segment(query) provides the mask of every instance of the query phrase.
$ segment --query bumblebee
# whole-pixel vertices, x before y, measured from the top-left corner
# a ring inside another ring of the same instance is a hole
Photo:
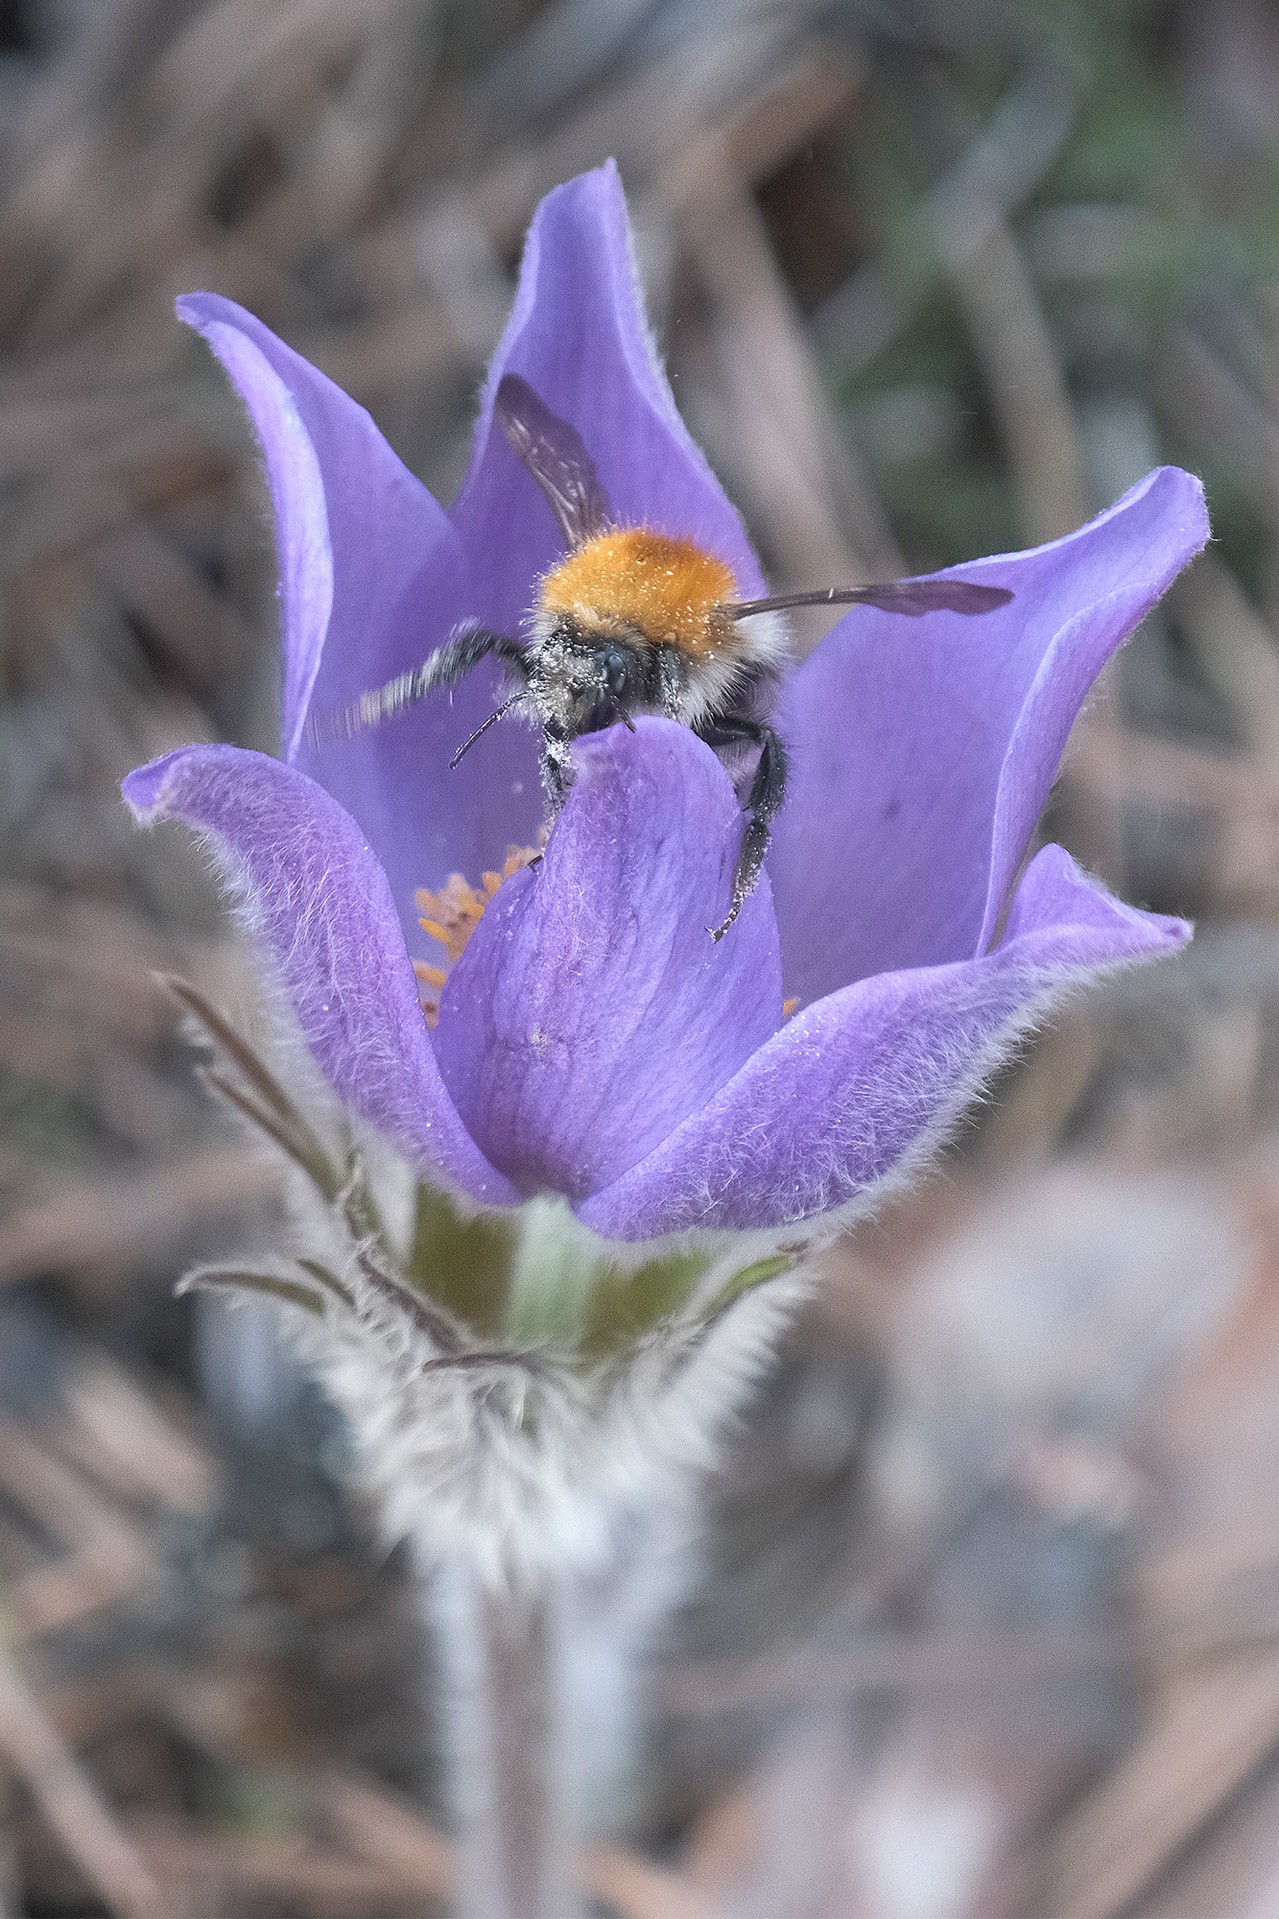
[[[496,390],[495,413],[515,453],[544,495],[566,544],[566,556],[539,580],[524,640],[477,625],[459,626],[427,660],[335,716],[334,729],[347,735],[373,727],[436,690],[452,687],[485,658],[496,657],[510,677],[509,695],[456,752],[453,765],[506,713],[524,714],[541,730],[543,780],[551,818],[564,804],[572,776],[571,743],[581,735],[621,722],[633,730],[637,713],[657,714],[685,724],[718,753],[757,755],[745,802],[746,820],[727,917],[710,934],[721,940],[758,881],[786,787],[787,755],[768,714],[790,647],[781,613],[799,606],[865,604],[912,617],[941,608],[963,614],[982,614],[1010,601],[1008,590],[957,579],[915,580],[739,600],[728,564],[687,540],[617,522],[577,429],[554,414],[521,376],[507,373]]]

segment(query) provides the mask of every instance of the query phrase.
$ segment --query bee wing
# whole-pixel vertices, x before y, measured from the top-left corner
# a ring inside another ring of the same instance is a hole
[[[760,613],[804,606],[867,604],[889,612],[915,617],[941,609],[968,615],[984,614],[1009,603],[1015,595],[1007,589],[954,578],[910,580],[848,588],[836,588],[782,595],[747,602],[731,603],[726,609],[735,620]]]
[[[958,579],[906,580],[888,584],[867,586],[857,594],[857,599],[886,611],[917,616],[936,610],[948,610],[967,615],[986,613],[1009,603],[1014,597],[1011,590]]]
[[[495,412],[511,446],[541,490],[570,549],[578,546],[603,531],[611,518],[609,503],[592,461],[576,429],[551,411],[522,376],[507,374],[500,380],[495,399]]]

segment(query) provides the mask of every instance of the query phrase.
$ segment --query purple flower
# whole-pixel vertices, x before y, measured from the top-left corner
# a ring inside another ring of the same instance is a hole
[[[776,717],[793,769],[764,879],[721,944],[706,929],[723,916],[743,825],[738,797],[716,755],[686,728],[655,717],[579,740],[575,783],[539,866],[505,879],[443,983],[434,1032],[423,1017],[412,961],[432,958],[414,894],[500,867],[509,847],[535,844],[542,809],[533,732],[507,721],[450,772],[449,756],[495,702],[489,669],[360,737],[315,745],[304,728],[308,712],[332,712],[422,660],[464,618],[518,634],[541,575],[563,552],[551,512],[493,420],[497,380],[515,371],[586,441],[619,521],[690,538],[728,562],[743,597],[767,592],[738,518],[680,420],[644,325],[620,184],[611,165],[550,193],[532,223],[514,311],[484,390],[472,467],[448,513],[398,461],[365,412],[248,314],[214,294],[179,303],[237,386],[258,431],[274,501],[284,644],[282,760],[222,745],[181,748],[128,777],[125,796],[140,818],[178,817],[209,838],[281,976],[314,1057],[344,1102],[401,1141],[423,1167],[491,1205],[556,1191],[602,1236],[637,1240],[688,1227],[769,1228],[841,1208],[932,1150],[1000,1058],[1063,990],[1101,970],[1175,949],[1188,927],[1120,904],[1051,844],[1022,866],[1073,720],[1098,670],[1208,537],[1200,485],[1177,468],[1159,469],[1083,530],[1043,548],[966,564],[963,576],[1012,588],[1012,603],[979,618],[853,610],[785,684]]]

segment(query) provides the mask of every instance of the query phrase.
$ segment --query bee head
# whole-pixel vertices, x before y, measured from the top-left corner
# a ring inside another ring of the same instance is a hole
[[[536,689],[540,710],[570,737],[610,726],[644,702],[646,689],[642,648],[618,636],[587,632],[573,622],[561,621],[551,627],[537,653]]]

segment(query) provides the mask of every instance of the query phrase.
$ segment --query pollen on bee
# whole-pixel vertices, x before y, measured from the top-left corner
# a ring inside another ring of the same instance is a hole
[[[642,635],[653,644],[670,644],[696,656],[712,650],[731,636],[732,624],[722,608],[736,596],[733,574],[727,563],[692,543],[642,528],[608,530],[583,543],[541,579],[538,604],[552,616],[567,616],[586,628],[615,622]]]
[[[432,990],[423,999],[423,1010],[428,1026],[434,1028],[438,1020],[441,993],[449,973],[465,949],[487,907],[506,879],[529,866],[540,854],[546,837],[543,833],[540,844],[529,848],[511,847],[500,871],[488,870],[482,874],[480,887],[473,887],[461,873],[453,873],[438,892],[418,888],[415,895],[420,927],[443,948],[443,965],[414,960],[413,967],[419,983]]]

